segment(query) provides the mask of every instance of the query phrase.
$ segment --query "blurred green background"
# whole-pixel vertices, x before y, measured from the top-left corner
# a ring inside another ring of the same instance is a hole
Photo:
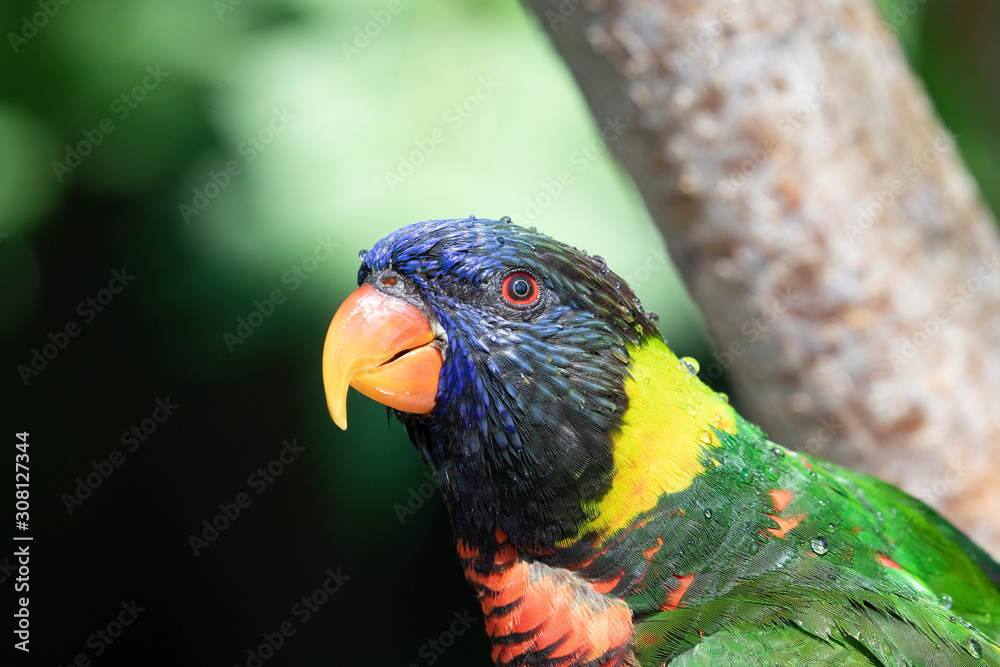
[[[665,334],[677,352],[711,361],[711,344],[633,187],[613,164],[570,77],[531,18],[516,4],[496,0],[411,2],[201,0],[92,2],[5,2],[0,9],[5,44],[0,47],[0,324],[4,436],[30,431],[32,486],[32,647],[31,664],[70,664],[81,653],[97,664],[256,664],[248,649],[269,664],[489,665],[478,605],[460,573],[445,512],[400,426],[386,423],[385,409],[353,392],[349,399],[351,429],[340,433],[327,416],[318,363],[327,325],[340,301],[355,287],[358,252],[400,225],[430,218],[505,215],[602,256],[633,285],[647,307],[660,313]],[[919,6],[897,30],[994,211],[1000,204],[1000,9],[992,0],[882,1],[884,12]],[[303,622],[301,598],[324,586],[328,570],[350,577]],[[133,598],[144,611],[110,643],[97,636]],[[112,471],[80,503],[66,499],[96,468]],[[257,649],[285,623],[294,630],[272,654]],[[0,587],[12,587],[9,546],[0,547]],[[217,518],[242,492],[251,500],[232,521]],[[178,407],[161,424],[149,419],[167,398]],[[278,465],[285,441],[295,441],[302,453]],[[227,525],[208,543],[203,521]],[[478,620],[469,630],[453,621],[468,611]],[[134,276],[122,290],[113,280],[113,271]],[[195,555],[190,535],[207,540]],[[124,463],[107,468],[116,449]]]

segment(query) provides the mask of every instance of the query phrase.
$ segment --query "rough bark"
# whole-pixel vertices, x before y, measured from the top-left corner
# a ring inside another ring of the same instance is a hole
[[[922,88],[910,70],[892,30],[869,0],[617,0],[525,0],[571,69],[599,125],[617,117],[628,127],[608,145],[635,181],[715,339],[717,361],[701,372],[714,376],[727,368],[747,416],[761,424],[774,440],[880,476],[930,503],[995,555],[1000,553],[1000,432],[1000,248],[995,225]]]

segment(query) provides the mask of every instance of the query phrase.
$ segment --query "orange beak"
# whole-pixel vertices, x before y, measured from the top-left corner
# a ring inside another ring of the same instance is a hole
[[[400,299],[382,293],[366,283],[349,296],[336,312],[329,328],[323,351],[323,378],[329,411],[334,422],[342,429],[347,429],[346,402],[348,384],[369,397],[394,409],[415,414],[427,414],[433,409],[443,360],[441,352],[430,344],[436,337],[428,319],[419,309]]]

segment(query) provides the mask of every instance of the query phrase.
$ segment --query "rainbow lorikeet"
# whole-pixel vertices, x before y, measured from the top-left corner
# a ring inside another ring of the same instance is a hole
[[[691,365],[676,357],[661,338],[655,314],[645,312],[633,292],[603,261],[536,232],[502,221],[472,219],[427,221],[401,228],[364,253],[356,290],[336,312],[325,343],[322,373],[333,420],[345,429],[347,385],[393,408],[423,459],[438,474],[451,517],[461,564],[483,607],[496,665],[560,666],[691,665],[1000,665],[1000,566],[934,511],[889,484],[777,445],[698,379]]]

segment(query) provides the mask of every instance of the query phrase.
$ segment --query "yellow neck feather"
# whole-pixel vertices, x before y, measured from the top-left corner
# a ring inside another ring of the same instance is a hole
[[[604,537],[630,524],[635,517],[652,509],[663,494],[677,493],[689,487],[697,474],[703,470],[704,448],[720,445],[715,429],[730,433],[736,433],[736,413],[726,401],[697,378],[687,368],[661,340],[650,339],[640,348],[630,348],[630,377],[624,382],[629,402],[620,431],[613,435],[615,471],[611,491],[585,509],[595,518],[582,526],[577,537],[593,531]]]

